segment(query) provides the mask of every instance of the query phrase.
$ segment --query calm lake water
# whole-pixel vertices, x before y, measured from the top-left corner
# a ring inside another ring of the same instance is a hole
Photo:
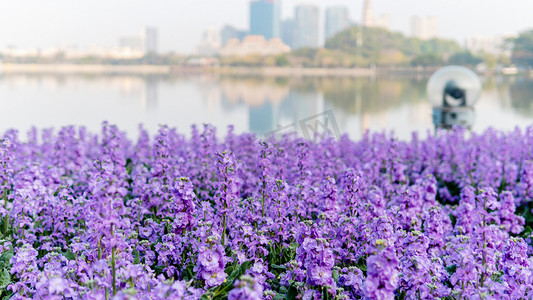
[[[210,123],[217,126],[219,133],[224,133],[228,125],[233,124],[237,132],[253,132],[261,136],[280,127],[294,126],[300,121],[330,110],[341,132],[346,133],[353,139],[359,139],[365,131],[393,131],[400,139],[409,139],[414,130],[424,136],[433,130],[431,115],[432,110],[425,93],[427,78],[272,78],[224,77],[210,75],[168,77],[152,76],[7,75],[0,75],[0,132],[14,127],[23,133],[33,126],[40,128],[59,127],[69,125],[82,125],[94,132],[99,132],[102,121],[106,120],[117,125],[132,138],[137,137],[140,122],[153,134],[157,131],[159,124],[166,124],[188,134],[192,124]],[[533,123],[533,80],[518,77],[483,78],[483,91],[476,107],[476,118],[472,131],[480,132],[489,127],[510,130],[517,126],[523,128]]]

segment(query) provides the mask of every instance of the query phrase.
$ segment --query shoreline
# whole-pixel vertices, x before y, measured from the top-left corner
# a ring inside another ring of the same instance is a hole
[[[292,67],[223,67],[201,66],[182,66],[160,65],[129,65],[77,64],[24,64],[0,63],[0,74],[108,74],[170,75],[191,74],[204,74],[209,73],[223,75],[239,75],[254,76],[277,77],[302,76],[321,77],[339,76],[342,77],[372,77],[377,75],[376,69],[366,68],[314,68]]]
[[[92,65],[88,64],[84,65],[80,64],[22,64],[0,63],[0,75],[7,74],[142,74],[171,74],[171,66],[157,65]]]
[[[374,77],[378,74],[377,69],[373,68],[314,68],[292,67],[260,67],[256,68],[244,67],[218,67],[209,69],[211,72],[223,75],[247,75],[254,76],[277,77],[292,77],[296,76],[313,77]]]
[[[238,67],[216,66],[190,66],[156,65],[116,65],[94,64],[24,64],[4,63],[0,62],[0,75],[13,74],[59,74],[112,75],[198,75],[206,74],[225,75],[248,76],[277,77],[364,77],[371,78],[375,77],[402,76],[429,76],[441,67],[389,67],[367,68],[316,68],[294,67]],[[533,71],[529,74],[518,74],[514,75],[500,74],[506,76],[514,76],[519,75],[533,76]],[[481,75],[496,75],[488,71],[487,73],[478,73]]]

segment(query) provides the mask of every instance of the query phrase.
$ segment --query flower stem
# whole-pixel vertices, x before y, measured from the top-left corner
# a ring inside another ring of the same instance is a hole
[[[225,246],[225,241],[226,225],[226,214],[224,211],[223,220],[223,224],[222,241],[222,246]]]
[[[100,237],[100,239],[98,241],[98,259],[100,260],[102,256],[101,241],[102,237]]]
[[[266,184],[264,180],[263,181],[262,198],[262,215],[263,219],[265,215],[265,188]]]
[[[4,198],[4,206],[6,213],[4,220],[4,235],[7,235],[8,229],[9,218],[7,210],[7,201],[8,203],[7,194],[7,190],[5,189],[3,194]]]
[[[116,288],[116,265],[115,254],[116,248],[114,245],[112,248],[112,258],[111,262],[112,272],[112,282],[113,292],[113,296],[115,296],[117,291]],[[113,226],[111,226],[111,236],[114,236],[113,231]]]
[[[113,247],[112,250],[112,259],[111,263],[112,271],[112,280],[113,292],[113,296],[117,295],[116,294],[116,269],[115,252],[116,247]]]

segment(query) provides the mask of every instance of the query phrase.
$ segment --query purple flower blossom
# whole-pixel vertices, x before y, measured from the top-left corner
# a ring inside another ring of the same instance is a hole
[[[15,130],[7,132],[0,140],[0,232],[3,237],[0,246],[4,267],[0,275],[12,281],[6,288],[20,298],[125,299],[196,299],[219,292],[230,299],[269,299],[286,297],[289,290],[306,299],[321,299],[326,292],[332,297],[352,299],[392,299],[404,294],[407,299],[480,298],[509,299],[532,298],[533,238],[529,231],[533,190],[533,155],[529,150],[533,141],[533,128],[505,133],[492,130],[467,136],[463,130],[456,129],[423,139],[414,136],[412,141],[399,141],[387,134],[367,134],[359,141],[352,141],[346,136],[337,141],[331,139],[313,143],[290,137],[257,142],[252,134],[237,135],[231,128],[225,139],[219,140],[214,127],[207,125],[201,131],[194,128],[190,138],[163,125],[153,140],[143,129],[137,142],[131,141],[115,126],[105,123],[100,134],[92,134],[84,129],[66,127],[58,130],[31,131],[27,140],[22,142]],[[236,270],[245,274],[236,280]]]
[[[235,281],[234,288],[229,292],[228,297],[229,300],[258,300],[263,299],[263,287],[256,282],[252,277],[244,275],[240,279]]]

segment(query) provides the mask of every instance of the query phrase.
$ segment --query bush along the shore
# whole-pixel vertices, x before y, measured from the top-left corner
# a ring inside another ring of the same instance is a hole
[[[33,129],[24,140],[13,129],[0,137],[0,297],[15,299],[421,299],[529,299],[533,297],[532,199],[533,195],[533,127],[505,133],[491,130],[476,135],[457,129],[421,139],[414,135],[411,141],[399,141],[387,134],[367,134],[359,141],[350,141],[347,136],[315,142],[286,137],[279,140],[259,140],[252,134],[234,134],[231,127],[224,138],[218,139],[214,127],[193,128],[189,138],[163,125],[153,139],[142,128],[137,141],[131,141],[114,126],[104,123],[101,134],[88,133],[84,128],[66,127],[58,131]]]

